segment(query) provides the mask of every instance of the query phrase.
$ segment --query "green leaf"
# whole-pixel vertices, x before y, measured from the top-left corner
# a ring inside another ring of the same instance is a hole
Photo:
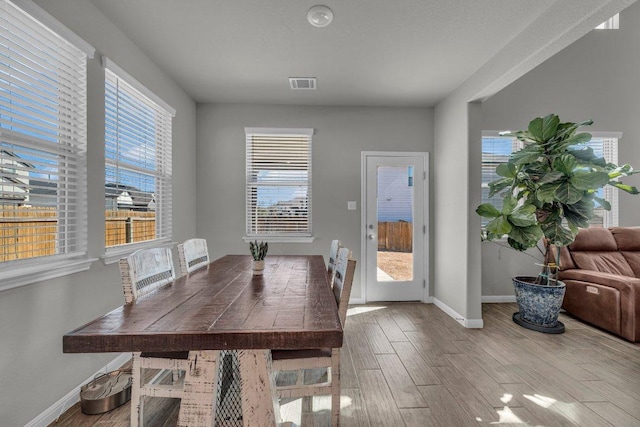
[[[570,228],[584,228],[589,227],[589,222],[593,217],[593,213],[594,205],[592,200],[581,200],[581,201],[572,205],[564,205],[564,215]]]
[[[594,196],[594,200],[598,202],[602,208],[608,211],[612,210],[611,209],[611,204],[606,200],[605,199]]]
[[[488,185],[489,185],[489,192],[488,197],[492,197],[493,196],[497,193],[511,186],[513,182],[513,179],[509,178],[503,178],[498,180],[490,182]]]
[[[536,217],[535,215],[536,207],[532,205],[524,205],[515,209],[512,214],[508,218],[509,222],[518,227],[526,227],[531,226],[536,224]]]
[[[609,181],[609,174],[605,172],[577,171],[576,171],[569,181],[574,187],[580,190],[596,190],[601,188],[605,186]]]
[[[545,174],[544,173],[542,177],[538,182],[537,180],[537,184],[542,185],[558,181],[559,180],[565,176],[562,172],[558,171],[552,171]]]
[[[502,163],[504,164],[499,164],[496,168],[496,174],[503,177],[508,178],[515,178],[516,174],[516,167],[514,164],[510,163]]]
[[[549,243],[559,246],[566,246],[572,243],[575,238],[575,234],[569,229],[563,227],[561,221],[557,221],[549,224],[542,225],[542,231],[544,232],[544,236],[551,242]]]
[[[521,244],[528,247],[532,247],[536,245],[541,238],[543,237],[543,233],[539,225],[532,225],[534,226],[522,227],[513,227],[509,233],[509,237]]]
[[[553,168],[558,171],[567,175],[572,175],[574,171],[578,166],[576,159],[572,155],[566,154],[555,158],[553,162]]]
[[[495,218],[487,224],[486,228],[488,232],[500,236],[507,234],[512,230],[512,226],[503,215]]]
[[[580,133],[563,140],[561,145],[564,147],[567,147],[572,145],[576,145],[583,144],[588,142],[592,139],[592,135],[588,133]]]
[[[555,136],[559,125],[560,121],[558,116],[554,114],[549,114],[542,119],[542,141],[546,141]]]
[[[568,205],[573,204],[579,201],[584,196],[584,191],[580,190],[576,188],[569,182],[562,182],[558,187],[554,193],[555,198],[560,202]]]
[[[636,187],[634,186],[630,186],[618,181],[609,181],[609,185],[611,185],[615,187],[628,193],[636,195],[640,193]]]
[[[537,117],[531,121],[528,126],[528,131],[531,137],[535,140],[539,142],[544,142],[543,135],[543,117]]]
[[[529,247],[529,246],[524,245],[511,238],[508,238],[507,241],[510,246],[516,250],[520,251],[524,251],[530,248]]]
[[[516,198],[509,194],[503,198],[503,201],[502,214],[507,215],[511,215],[516,207],[518,202]]]
[[[542,154],[540,150],[532,149],[523,149],[517,152],[512,153],[511,157],[510,162],[517,166],[528,163],[535,162]],[[532,147],[536,146],[529,146]]]
[[[536,198],[540,201],[544,203],[552,203],[555,199],[555,192],[559,187],[561,183],[556,183],[552,184],[546,184],[539,187],[536,191]]]
[[[477,214],[485,218],[493,218],[497,217],[501,215],[501,212],[491,204],[489,203],[484,203],[477,208],[476,211]]]

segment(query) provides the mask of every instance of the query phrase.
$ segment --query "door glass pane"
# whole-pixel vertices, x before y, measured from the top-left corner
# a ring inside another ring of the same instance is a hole
[[[378,282],[393,281],[413,281],[413,223],[414,201],[413,166],[377,166],[377,208],[378,228],[377,277]]]

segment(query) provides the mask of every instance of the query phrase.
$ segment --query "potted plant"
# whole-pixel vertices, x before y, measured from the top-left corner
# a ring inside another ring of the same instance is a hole
[[[264,260],[268,251],[268,242],[262,242],[258,243],[257,240],[254,242],[250,242],[250,251],[253,258],[252,265],[254,275],[262,275],[264,270]]]
[[[552,247],[566,246],[572,243],[580,228],[589,227],[589,221],[593,218],[595,203],[610,211],[611,205],[597,195],[597,191],[605,186],[610,185],[632,194],[638,194],[638,190],[616,179],[636,173],[630,165],[618,166],[596,156],[591,148],[583,145],[591,140],[590,133],[576,133],[579,127],[593,124],[591,120],[579,123],[561,123],[557,115],[551,114],[544,117],[537,117],[529,123],[528,129],[506,134],[526,143],[524,148],[511,154],[507,163],[498,166],[496,172],[501,178],[489,183],[489,197],[499,193],[502,199],[502,207],[497,207],[490,203],[481,204],[475,212],[490,220],[483,232],[483,238],[490,241],[499,239],[506,235],[509,246],[520,251],[535,247],[543,240],[545,265],[538,277],[513,277],[519,311],[512,316],[515,322],[530,329],[550,333],[562,333],[565,325],[557,321],[565,290],[564,284],[556,279],[556,273],[559,267],[559,250],[555,250],[556,258],[550,256]]]

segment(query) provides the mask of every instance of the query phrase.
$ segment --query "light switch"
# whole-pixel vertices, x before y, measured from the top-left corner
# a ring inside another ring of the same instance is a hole
[[[357,202],[355,201],[348,201],[348,210],[356,210],[357,208]]]

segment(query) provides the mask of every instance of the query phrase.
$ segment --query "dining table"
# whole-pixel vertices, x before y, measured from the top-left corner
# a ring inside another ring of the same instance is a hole
[[[243,425],[252,427],[275,426],[280,422],[279,406],[275,388],[275,376],[271,369],[271,349],[339,348],[343,342],[343,331],[323,257],[319,255],[271,255],[266,257],[263,275],[253,275],[251,255],[226,255],[212,262],[206,267],[178,278],[150,295],[115,309],[64,335],[63,353],[146,352],[189,352],[189,370],[185,373],[183,395],[180,403],[178,426],[213,426],[216,408],[217,375],[221,350],[237,350]]]

